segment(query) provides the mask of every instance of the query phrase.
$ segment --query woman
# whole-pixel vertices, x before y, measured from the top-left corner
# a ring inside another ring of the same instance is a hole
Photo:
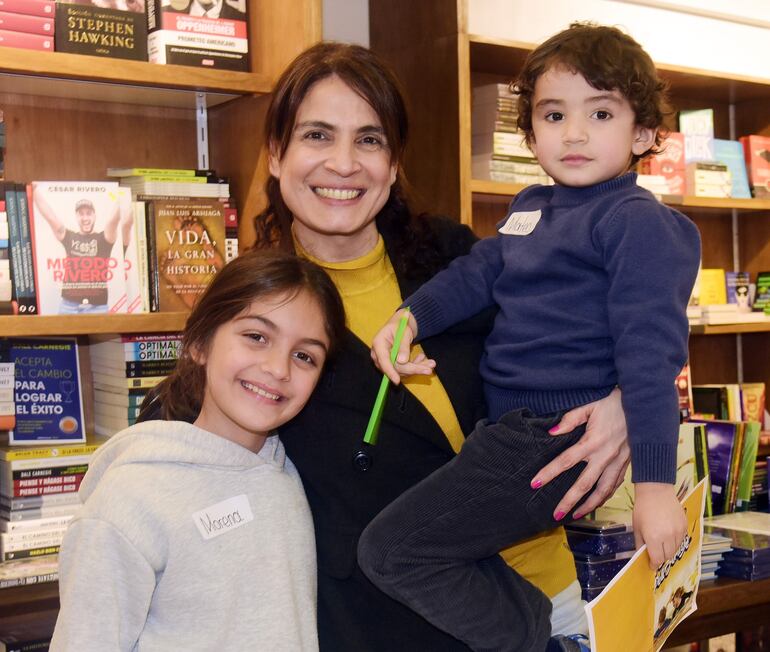
[[[279,431],[288,454],[300,472],[314,519],[318,565],[318,620],[320,649],[327,652],[450,652],[468,649],[379,591],[363,576],[356,563],[357,538],[380,509],[450,459],[485,410],[477,367],[493,314],[482,314],[422,344],[426,353],[438,362],[435,376],[409,379],[389,392],[376,446],[366,447],[362,440],[381,378],[368,355],[372,335],[404,298],[454,258],[467,252],[476,239],[470,229],[446,218],[413,216],[405,200],[405,180],[401,169],[408,131],[406,110],[399,87],[391,72],[374,54],[359,46],[321,43],[300,54],[277,81],[265,122],[271,175],[266,186],[268,206],[255,220],[257,248],[276,247],[297,253],[321,265],[329,273],[343,297],[349,330],[336,357],[326,368],[306,408]],[[558,508],[566,512],[599,481],[583,508],[588,512],[608,496],[622,479],[628,460],[624,421],[617,392],[593,406],[588,435],[538,475],[543,484],[577,462],[588,462],[582,477]],[[573,633],[583,624],[574,565],[561,528],[504,552],[506,560],[552,599],[554,632]],[[567,414],[561,425],[565,432],[586,419],[591,410]],[[606,453],[608,438],[614,442],[615,455]]]

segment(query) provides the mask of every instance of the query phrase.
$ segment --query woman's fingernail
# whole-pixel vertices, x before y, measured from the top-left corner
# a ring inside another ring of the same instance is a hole
[[[559,426],[555,426],[548,430],[549,434],[554,434],[559,431]]]
[[[559,521],[563,519],[566,514],[562,511],[557,511],[554,516],[555,520]]]
[[[582,517],[584,515],[581,513],[577,513],[577,512],[573,514],[573,518],[576,520]]]
[[[542,486],[542,482],[540,479],[536,479],[531,482],[531,486],[533,489],[537,489],[541,487]]]

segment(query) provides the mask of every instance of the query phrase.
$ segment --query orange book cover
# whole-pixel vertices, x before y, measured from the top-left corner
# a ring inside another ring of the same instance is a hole
[[[739,139],[743,146],[746,165],[749,178],[749,182],[753,189],[755,197],[765,198],[770,197],[770,136],[748,135]]]

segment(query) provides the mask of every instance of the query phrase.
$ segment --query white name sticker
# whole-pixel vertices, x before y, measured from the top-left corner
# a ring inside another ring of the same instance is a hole
[[[213,505],[192,514],[193,521],[204,540],[208,540],[229,532],[254,520],[248,499],[246,495],[239,495]]]
[[[534,230],[541,217],[541,210],[530,211],[514,212],[510,215],[505,223],[498,230],[501,234],[521,236],[528,235]]]

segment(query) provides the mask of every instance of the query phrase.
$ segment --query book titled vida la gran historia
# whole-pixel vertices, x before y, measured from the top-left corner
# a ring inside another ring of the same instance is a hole
[[[121,9],[98,6],[99,2],[88,0],[57,0],[55,22],[55,51],[62,52],[147,61],[147,30],[144,0],[126,1]]]
[[[9,354],[15,365],[15,385],[14,389],[16,420],[14,429],[10,431],[9,443],[30,445],[75,443],[84,442],[86,437],[84,423],[78,350],[76,338],[9,338]]]
[[[182,311],[189,310],[208,285],[214,276],[225,265],[225,205],[217,200],[193,199],[161,200],[147,201],[147,230],[150,253],[150,301],[152,310],[165,311]]]

